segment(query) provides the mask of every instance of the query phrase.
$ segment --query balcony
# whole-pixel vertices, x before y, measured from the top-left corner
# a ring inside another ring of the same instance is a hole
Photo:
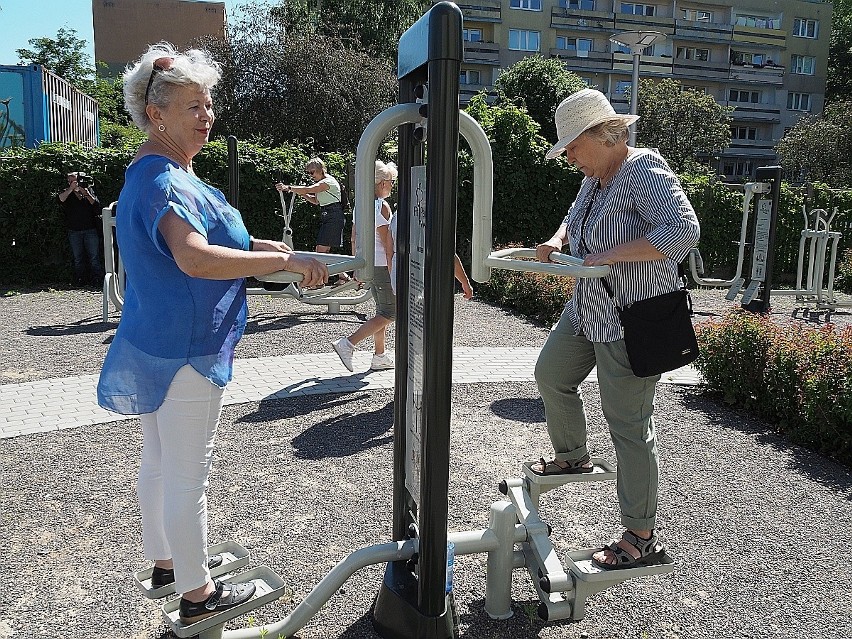
[[[733,25],[732,39],[735,43],[784,48],[787,46],[787,32],[784,30],[759,27],[752,27],[740,25]]]
[[[673,60],[672,71],[675,79],[683,79],[700,81],[705,80],[717,80],[721,81],[729,79],[730,66],[728,62],[719,62],[695,60],[690,60],[678,58]]]
[[[615,31],[633,31],[637,30],[646,31],[650,30],[659,32],[671,37],[675,30],[675,20],[670,17],[647,16],[626,14],[615,14],[614,27]]]
[[[785,68],[779,65],[759,67],[748,65],[737,65],[731,64],[728,79],[732,81],[741,82],[751,82],[763,84],[769,84],[781,86],[783,83]]]
[[[730,24],[724,24],[708,23],[680,20],[676,20],[675,25],[674,37],[685,40],[696,41],[711,43],[731,43],[734,25]]]
[[[459,90],[459,100],[461,105],[466,106],[475,95],[482,91],[486,91],[486,102],[493,105],[497,98],[496,93],[492,91],[490,86],[478,84],[461,84]]]
[[[458,5],[462,12],[465,21],[491,22],[496,23],[502,22],[501,7],[501,2],[497,0],[470,0],[467,2],[460,2]]]
[[[549,52],[550,58],[557,58],[563,61],[567,69],[574,72],[600,72],[612,70],[612,54],[608,52],[588,51],[579,51],[571,49],[564,49],[551,48]]]
[[[735,108],[731,115],[732,119],[736,122],[758,122],[771,123],[775,124],[780,123],[780,108],[772,104],[758,104],[727,101],[726,105]]]
[[[732,139],[730,145],[727,147],[725,155],[735,155],[741,157],[775,157],[775,152],[774,148],[777,141],[773,140],[754,140]]]
[[[464,44],[464,62],[467,63],[492,65],[499,66],[500,45],[491,42],[471,41],[466,41]]]
[[[571,9],[556,7],[551,8],[551,28],[569,28],[573,30],[578,30],[604,32],[610,33],[615,30],[615,25],[614,14],[609,12]]]
[[[641,55],[640,61],[639,71],[641,75],[672,75],[672,60],[671,56],[657,56]],[[613,71],[617,71],[628,74],[632,74],[633,62],[633,55],[626,53],[612,53],[613,62],[612,65]]]

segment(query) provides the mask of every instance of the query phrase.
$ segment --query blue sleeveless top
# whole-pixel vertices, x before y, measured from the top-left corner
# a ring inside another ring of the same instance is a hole
[[[163,215],[171,211],[187,222],[211,244],[248,251],[249,236],[239,212],[228,204],[223,194],[162,156],[147,155],[128,166],[116,213],[116,235],[127,276],[122,316],[102,369],[97,390],[99,406],[121,414],[140,414],[154,412],[160,407],[176,372],[187,363],[217,386],[224,387],[232,376],[234,350],[245,329],[247,311],[245,279],[214,280],[190,277],[179,269],[158,227]]]

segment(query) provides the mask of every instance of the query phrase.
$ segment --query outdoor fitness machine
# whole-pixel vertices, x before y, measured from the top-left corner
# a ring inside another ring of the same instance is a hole
[[[315,289],[302,289],[292,276],[286,276],[283,272],[253,278],[266,284],[262,287],[247,288],[248,295],[267,295],[275,297],[289,296],[307,304],[327,306],[329,314],[338,314],[341,306],[353,306],[361,303],[373,296],[368,285],[353,281],[333,286],[328,285]],[[102,215],[105,267],[102,318],[103,322],[108,322],[110,302],[119,312],[124,306],[125,272],[120,254],[114,242],[116,203],[102,209]],[[237,140],[233,135],[227,138],[228,150],[228,201],[235,208],[239,209],[239,164]],[[296,195],[292,194],[288,205],[283,194],[279,192],[284,225],[282,241],[292,249],[294,244],[291,224]],[[349,264],[347,257],[325,253],[312,253],[307,253],[328,264],[330,274],[342,273],[340,264]]]
[[[540,493],[570,483],[616,479],[616,470],[604,460],[594,458],[594,471],[588,474],[540,477],[532,472],[529,463],[522,465],[522,477],[502,480],[498,489],[510,498],[492,504],[487,529],[447,533],[448,511],[452,367],[453,263],[455,255],[458,139],[460,133],[469,143],[474,160],[472,275],[477,282],[488,281],[491,267],[583,277],[607,276],[609,266],[586,267],[576,258],[555,254],[556,265],[532,262],[533,248],[491,252],[491,214],[493,175],[490,145],[484,131],[470,116],[458,110],[458,81],[462,52],[462,13],[454,3],[438,2],[402,36],[399,47],[399,104],[382,112],[367,126],[359,142],[356,160],[356,227],[361,240],[355,257],[336,256],[335,270],[357,270],[360,280],[373,279],[373,261],[365,259],[374,246],[374,164],[380,144],[395,127],[399,129],[399,203],[397,227],[397,326],[394,421],[393,541],[356,550],[337,564],[285,618],[273,624],[224,631],[224,623],[284,594],[284,581],[266,566],[232,576],[234,581],[255,581],[258,593],[247,603],[188,626],[178,621],[176,598],[163,605],[163,614],[177,637],[199,636],[203,639],[244,639],[295,635],[357,569],[376,564],[387,564],[372,613],[377,633],[388,639],[452,639],[457,636],[451,570],[456,556],[487,552],[485,612],[495,620],[512,617],[511,589],[513,570],[526,567],[540,599],[539,616],[546,620],[584,618],[586,596],[632,577],[670,572],[674,564],[612,571],[595,568],[589,559],[596,548],[569,551],[563,565],[550,541],[550,528],[537,514]],[[228,542],[208,549],[226,558],[218,574],[230,573],[248,563],[248,553],[235,543]],[[173,586],[151,590],[151,568],[135,574],[145,595],[154,598],[173,593]],[[298,275],[281,273],[282,281],[294,282]]]
[[[781,167],[763,167],[756,170],[756,182],[745,183],[737,262],[732,279],[714,279],[702,277],[705,268],[699,250],[694,248],[689,254],[689,263],[692,276],[697,285],[729,289],[726,298],[731,301],[742,294],[742,308],[763,313],[768,311],[771,296],[793,296],[804,305],[813,304],[817,310],[832,310],[850,304],[839,302],[834,293],[834,284],[837,255],[841,232],[831,231],[831,224],[839,212],[836,206],[830,215],[824,209],[812,209],[809,214],[803,204],[804,227],[800,235],[795,289],[771,289],[775,237],[780,193]],[[743,273],[746,252],[750,255],[751,272],[747,280]],[[752,213],[754,217],[753,223],[749,224]]]

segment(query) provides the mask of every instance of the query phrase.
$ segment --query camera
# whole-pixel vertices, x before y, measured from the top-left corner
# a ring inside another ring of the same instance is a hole
[[[82,173],[78,173],[77,178],[77,186],[84,189],[91,187],[93,184],[93,177],[89,176]]]

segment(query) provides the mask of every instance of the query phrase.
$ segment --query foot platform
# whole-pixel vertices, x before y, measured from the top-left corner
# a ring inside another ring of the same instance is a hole
[[[162,606],[162,611],[165,621],[169,624],[174,635],[181,638],[196,636],[218,626],[223,626],[226,622],[279,598],[285,593],[285,581],[268,566],[260,566],[233,576],[228,580],[235,583],[244,583],[253,582],[257,588],[255,594],[249,601],[194,623],[184,624],[179,617],[180,598],[173,599]]]
[[[522,471],[529,482],[539,485],[545,490],[569,483],[611,480],[616,479],[616,468],[609,462],[600,458],[591,458],[593,467],[591,472],[541,475],[534,472],[530,466],[539,462],[523,462]]]
[[[208,556],[219,553],[223,558],[222,564],[209,570],[211,577],[217,577],[234,571],[247,565],[249,561],[249,551],[233,541],[228,541],[209,546],[207,550]],[[174,582],[158,588],[152,587],[151,582],[153,566],[134,573],[134,580],[144,596],[150,599],[160,599],[176,592]]]

